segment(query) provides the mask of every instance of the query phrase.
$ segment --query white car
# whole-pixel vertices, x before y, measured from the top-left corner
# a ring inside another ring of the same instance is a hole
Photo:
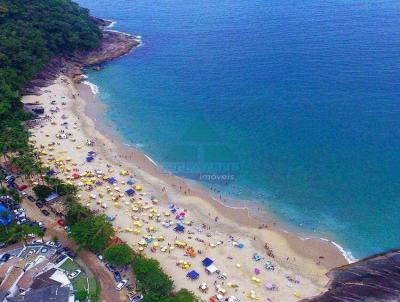
[[[51,247],[57,247],[57,244],[53,241],[47,241],[46,244],[47,245]]]
[[[116,289],[119,291],[127,285],[128,281],[124,279],[122,281],[117,284]]]
[[[43,240],[39,239],[35,239],[37,240],[34,240],[30,243],[35,245],[39,245],[43,244]]]
[[[77,269],[79,270],[76,270],[72,272],[68,275],[68,277],[70,280],[75,278],[76,277],[81,273],[81,270]]]
[[[25,212],[20,212],[22,213],[18,213],[16,216],[17,220],[18,219],[26,218],[26,216]]]

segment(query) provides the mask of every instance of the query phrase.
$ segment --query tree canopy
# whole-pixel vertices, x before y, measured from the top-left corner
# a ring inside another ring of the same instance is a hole
[[[129,246],[127,244],[123,243],[124,244],[119,244],[113,245],[105,249],[103,256],[105,260],[106,261],[114,265],[119,266],[126,265],[130,264],[133,260],[133,252]]]
[[[148,297],[145,301],[157,301],[155,300],[146,300],[150,299],[151,295],[159,295],[162,297],[167,297],[173,289],[173,283],[170,277],[163,272],[158,261],[154,259],[148,259],[142,256],[138,256],[134,259],[133,266],[133,270],[136,277],[140,285]]]
[[[22,89],[54,56],[71,53],[78,50],[90,50],[96,47],[101,37],[101,32],[94,21],[89,15],[88,10],[69,0],[0,0],[0,155],[6,155],[11,152],[28,152],[28,134],[24,129],[21,122],[30,118],[31,114],[24,112],[20,100]],[[17,162],[28,170],[23,172],[29,175],[31,171],[29,169],[34,162],[31,157],[27,156]]]
[[[94,252],[102,251],[106,246],[110,238],[114,235],[114,231],[111,224],[107,221],[105,215],[92,215],[82,220],[77,222],[71,226],[71,230],[70,237],[74,239],[80,246],[80,248],[87,248]]]

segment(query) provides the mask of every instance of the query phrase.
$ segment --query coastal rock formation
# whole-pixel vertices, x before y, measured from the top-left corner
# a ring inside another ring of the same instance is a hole
[[[373,256],[357,262],[334,269],[327,274],[331,280],[328,285],[328,290],[319,296],[309,299],[302,300],[302,302],[362,302],[378,302],[400,301],[400,250],[399,250]]]
[[[58,56],[52,59],[50,63],[42,70],[34,78],[25,88],[23,92],[24,95],[32,94],[39,95],[41,87],[46,87],[53,83],[53,82],[61,72],[62,73],[76,81],[82,80],[82,67],[94,65],[98,65],[102,63],[116,58],[128,53],[135,47],[141,43],[134,36],[121,32],[104,29],[104,27],[108,25],[110,21],[95,18],[96,22],[103,32],[103,37],[98,47],[93,51],[79,51],[70,56]]]

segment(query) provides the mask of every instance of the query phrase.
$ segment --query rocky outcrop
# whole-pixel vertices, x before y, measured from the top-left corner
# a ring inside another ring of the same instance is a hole
[[[330,280],[327,291],[319,296],[310,299],[302,300],[302,302],[376,302],[386,302],[400,301],[400,250],[396,250],[387,253],[381,254],[335,269],[328,273]]]
[[[101,41],[96,49],[92,51],[80,51],[68,56],[58,56],[52,59],[46,67],[37,74],[34,78],[24,89],[23,94],[40,94],[40,88],[49,86],[61,73],[77,81],[81,80],[83,74],[82,69],[84,66],[99,65],[104,62],[114,59],[128,53],[135,47],[141,43],[134,36],[120,32],[108,30],[104,28],[110,24],[110,21],[95,18],[95,21],[102,30],[103,36]]]

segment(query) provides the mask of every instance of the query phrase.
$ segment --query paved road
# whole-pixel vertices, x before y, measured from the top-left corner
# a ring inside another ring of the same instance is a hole
[[[112,275],[98,259],[94,254],[86,250],[80,252],[79,256],[85,264],[94,274],[101,287],[101,294],[100,301],[107,302],[125,301],[126,299],[125,291],[118,292],[115,288],[115,282]],[[21,205],[26,209],[27,216],[34,220],[42,221],[47,228],[45,239],[50,240],[55,236],[57,236],[62,245],[70,248],[76,251],[77,247],[75,242],[67,238],[67,235],[64,229],[57,224],[57,217],[52,214],[49,216],[44,216],[35,205],[35,204],[24,199]]]

